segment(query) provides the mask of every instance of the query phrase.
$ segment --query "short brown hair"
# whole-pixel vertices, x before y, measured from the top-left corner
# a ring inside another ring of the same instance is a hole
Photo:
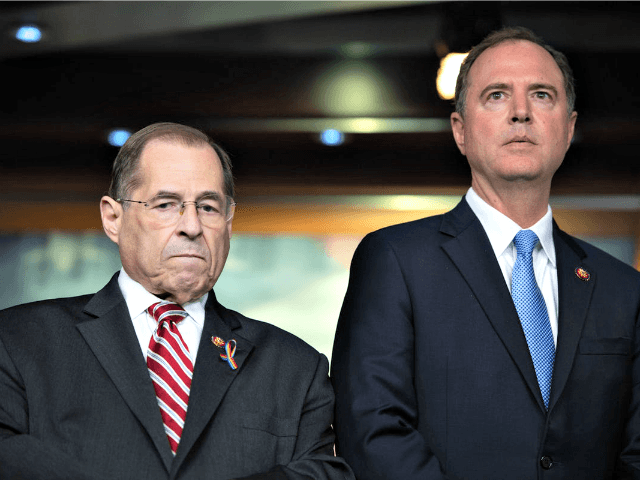
[[[576,97],[573,73],[564,54],[547,45],[544,41],[530,30],[523,27],[507,27],[493,32],[486,37],[477,45],[472,48],[462,64],[457,80],[455,94],[455,110],[463,117],[466,105],[466,96],[469,85],[469,72],[472,65],[483,52],[488,49],[506,41],[512,41],[523,40],[531,42],[540,46],[552,55],[563,75],[565,91],[567,98],[567,106],[569,114],[574,110]]]
[[[232,167],[229,155],[203,132],[190,126],[168,122],[163,122],[150,125],[134,133],[120,149],[113,163],[111,182],[108,195],[116,200],[127,198],[140,182],[138,171],[139,160],[144,148],[148,142],[154,139],[160,139],[182,143],[186,146],[193,147],[209,145],[214,149],[222,164],[223,175],[224,193],[233,198],[234,194],[234,181],[232,173]]]

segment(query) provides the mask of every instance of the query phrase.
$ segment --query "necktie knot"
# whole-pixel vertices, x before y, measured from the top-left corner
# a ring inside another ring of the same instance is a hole
[[[536,234],[531,230],[520,230],[516,235],[513,240],[513,242],[517,250],[518,256],[523,255],[531,255],[534,248],[538,242],[538,238]]]
[[[167,301],[161,301],[163,302],[158,302],[148,307],[147,311],[158,323],[165,321],[176,323],[176,324],[183,320],[188,314],[179,304]]]

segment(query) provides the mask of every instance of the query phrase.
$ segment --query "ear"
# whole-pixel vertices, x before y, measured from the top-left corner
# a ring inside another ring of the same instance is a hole
[[[570,114],[568,122],[568,131],[567,146],[566,150],[568,150],[570,146],[574,136],[575,131],[575,127],[577,119],[577,115],[578,115],[576,111],[574,111]]]
[[[106,234],[114,243],[118,244],[120,227],[122,222],[123,208],[121,204],[108,196],[102,196],[100,204],[100,211],[102,220],[103,228]]]
[[[453,112],[450,118],[453,135],[456,143],[462,155],[466,155],[465,147],[464,124],[464,120],[461,114],[457,112]]]

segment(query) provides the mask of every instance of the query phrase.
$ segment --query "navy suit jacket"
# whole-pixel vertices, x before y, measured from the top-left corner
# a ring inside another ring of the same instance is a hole
[[[640,273],[611,256],[561,231],[554,223],[559,295],[559,332],[549,410],[545,410],[529,351],[509,290],[482,225],[463,198],[455,209],[443,215],[386,228],[368,235],[358,247],[352,263],[350,281],[339,320],[332,359],[332,378],[336,395],[336,429],[338,453],[348,461],[358,479],[455,480],[569,479],[573,480],[638,478],[640,439],[640,334],[638,322],[640,310]],[[582,280],[575,270],[580,267],[590,275]]]
[[[220,305],[211,291],[205,307],[205,321],[195,366],[186,421],[177,455],[173,458],[164,430],[152,383],[115,275],[107,286],[97,294],[17,306],[0,312],[0,479],[139,479],[224,479],[244,477],[255,479],[336,479],[353,478],[343,459],[334,457],[332,428],[333,398],[326,358],[297,338],[273,326],[247,318]],[[219,356],[222,351],[211,342],[213,336],[237,342],[235,371]]]

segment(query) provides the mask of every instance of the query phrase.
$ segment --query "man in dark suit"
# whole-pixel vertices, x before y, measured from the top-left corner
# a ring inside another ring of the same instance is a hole
[[[203,133],[187,126],[165,123],[152,125],[134,134],[121,149],[115,161],[109,196],[102,197],[100,207],[105,233],[118,244],[123,268],[98,294],[26,304],[0,312],[0,479],[232,479],[337,479],[354,478],[343,460],[333,455],[333,393],[328,377],[328,360],[299,339],[275,327],[245,317],[220,305],[211,289],[221,273],[228,254],[234,208],[231,167],[228,156]]]
[[[349,285],[338,324],[332,359],[332,378],[336,395],[336,447],[360,480],[384,479],[423,480],[605,479],[640,478],[640,327],[640,273],[609,255],[561,231],[553,221],[548,202],[552,177],[570,145],[576,120],[572,74],[565,57],[526,29],[512,28],[493,33],[471,51],[460,71],[456,91],[456,112],[450,115],[454,139],[471,166],[472,187],[459,204],[446,214],[386,228],[366,236],[354,254]]]

